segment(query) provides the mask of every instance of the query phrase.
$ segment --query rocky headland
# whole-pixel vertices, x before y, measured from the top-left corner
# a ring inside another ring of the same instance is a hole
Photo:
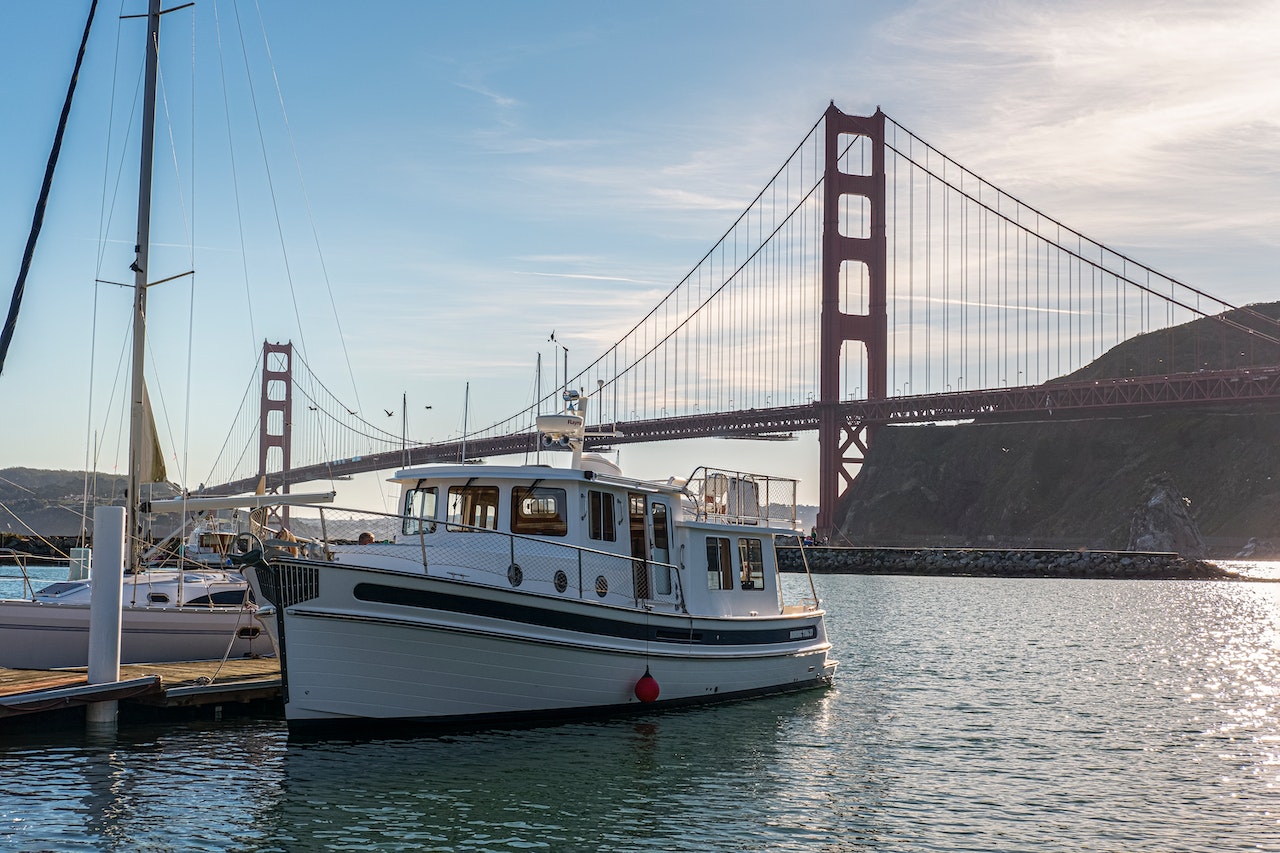
[[[1088,551],[1014,550],[825,547],[784,547],[778,549],[780,567],[786,572],[802,572],[806,567],[815,574],[873,574],[1026,578],[1075,578],[1149,580],[1244,580],[1240,575],[1202,560],[1192,559],[1169,553],[1146,553],[1123,551]]]
[[[1047,549],[1069,552],[1172,551],[1191,558],[1280,559],[1280,406],[1241,403],[1104,411],[1092,416],[1046,412],[1019,419],[989,419],[954,425],[881,427],[840,509],[833,544],[887,548],[986,549],[984,553]],[[1280,347],[1208,318],[1127,340],[1082,369],[1055,381],[1098,379],[1280,364]],[[1280,302],[1240,309],[1230,315],[1239,325],[1265,327],[1269,337],[1276,329],[1261,317],[1280,318]]]

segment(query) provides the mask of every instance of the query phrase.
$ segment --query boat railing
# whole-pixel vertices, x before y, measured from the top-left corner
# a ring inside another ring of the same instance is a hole
[[[768,527],[784,527],[789,530],[795,530],[797,515],[797,497],[798,481],[794,479],[703,466],[696,469],[686,482],[685,489],[693,502],[697,519],[717,522]]]
[[[9,548],[0,548],[0,581],[22,581],[22,599],[35,600],[37,583],[43,586],[53,581],[36,577],[34,584],[30,574],[31,563],[40,563],[52,566],[67,566],[67,559],[34,554]],[[16,569],[17,574],[9,574],[6,570],[11,568]]]
[[[292,518],[288,539],[277,538],[265,540],[267,555],[290,555],[341,563],[355,563],[532,592],[563,598],[576,598],[621,605],[658,607],[684,613],[685,600],[677,565],[562,542],[548,535],[515,534],[453,520],[447,521],[324,506],[314,518]]]
[[[13,549],[3,548],[0,552],[0,566],[6,568],[13,567],[17,569],[20,574],[12,575],[6,573],[0,576],[0,580],[21,580],[23,584],[23,590],[22,597],[28,599],[34,599],[34,590],[27,569],[27,561],[31,555]]]

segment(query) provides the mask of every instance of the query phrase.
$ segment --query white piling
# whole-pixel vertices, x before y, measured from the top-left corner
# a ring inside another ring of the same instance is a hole
[[[121,609],[126,536],[124,507],[100,506],[94,510],[93,543],[93,579],[91,591],[88,660],[88,683],[92,685],[120,681]],[[89,704],[86,717],[89,727],[115,727],[119,703],[113,700]]]

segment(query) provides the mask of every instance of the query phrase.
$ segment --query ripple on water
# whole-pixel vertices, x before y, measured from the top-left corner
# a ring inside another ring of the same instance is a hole
[[[341,742],[291,742],[279,721],[243,719],[165,727],[127,727],[112,741],[11,731],[0,744],[0,777],[6,780],[0,845],[24,849],[174,849],[224,850],[677,851],[738,850],[1182,850],[1276,849],[1280,831],[1280,585],[1262,584],[829,576],[817,578],[841,667],[835,688],[826,691],[629,720],[450,736]]]

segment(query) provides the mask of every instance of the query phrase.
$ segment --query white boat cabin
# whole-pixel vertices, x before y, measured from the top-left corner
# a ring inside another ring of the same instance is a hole
[[[334,560],[395,571],[423,572],[438,577],[608,605],[710,616],[770,616],[784,612],[772,536],[793,533],[795,481],[702,469],[689,481],[650,482],[623,477],[616,466],[600,456],[578,455],[576,468],[435,464],[400,470],[391,481],[401,484],[399,528],[388,541],[333,547]],[[777,500],[782,492],[789,492],[789,501]]]

